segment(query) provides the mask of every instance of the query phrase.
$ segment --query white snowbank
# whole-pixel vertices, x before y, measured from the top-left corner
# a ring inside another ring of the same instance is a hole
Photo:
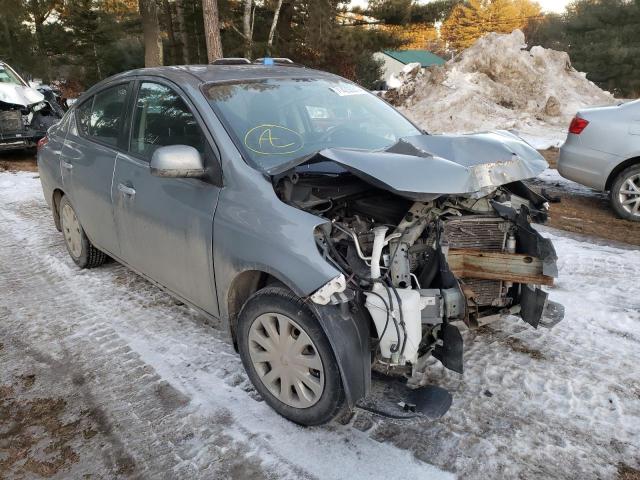
[[[434,133],[470,132],[497,129],[515,130],[526,135],[528,141],[538,148],[560,145],[564,140],[571,117],[580,109],[586,106],[610,104],[615,100],[611,94],[602,90],[571,66],[568,54],[536,46],[527,52],[524,35],[519,29],[509,34],[491,33],[480,39],[471,47],[441,67],[433,67],[413,75],[404,75],[402,85],[386,95],[410,117],[428,131]]]

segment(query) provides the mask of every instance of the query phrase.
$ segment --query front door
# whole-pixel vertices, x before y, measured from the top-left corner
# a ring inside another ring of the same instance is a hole
[[[119,255],[118,238],[114,221],[111,194],[117,147],[122,138],[125,107],[129,84],[125,83],[106,88],[86,100],[76,109],[74,117],[70,119],[69,130],[60,154],[60,162],[64,190],[70,200],[86,233],[94,245],[110,254]]]
[[[217,161],[191,109],[176,91],[169,87],[155,82],[141,82],[134,106],[128,154],[119,153],[117,157],[112,190],[114,211],[121,249],[121,258],[134,268],[214,316],[219,315],[213,269],[212,237],[213,219],[220,188],[208,180],[184,178],[163,178],[150,175],[149,163],[154,151],[160,146],[173,145],[189,145],[198,149],[208,162]]]

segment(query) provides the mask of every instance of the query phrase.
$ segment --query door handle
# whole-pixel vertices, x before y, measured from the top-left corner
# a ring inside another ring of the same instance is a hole
[[[68,170],[69,170],[73,169],[73,165],[63,160],[61,162],[62,167]]]
[[[119,182],[118,186],[118,190],[124,195],[134,197],[136,192],[134,188],[130,187],[127,186]]]

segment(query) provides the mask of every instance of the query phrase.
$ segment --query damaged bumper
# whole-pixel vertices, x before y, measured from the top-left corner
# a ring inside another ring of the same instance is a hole
[[[19,131],[5,132],[0,123],[0,151],[5,151],[22,149],[35,147],[40,139],[46,135],[47,131],[45,130],[24,129]]]

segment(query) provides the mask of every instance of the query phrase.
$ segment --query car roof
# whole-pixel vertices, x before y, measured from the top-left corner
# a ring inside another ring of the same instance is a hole
[[[240,65],[190,65],[170,66],[138,69],[124,72],[103,81],[108,82],[129,77],[140,76],[157,76],[179,83],[188,82],[195,86],[206,83],[212,83],[248,80],[255,80],[273,78],[318,78],[337,77],[330,73],[294,65],[289,66],[277,65],[244,64]]]

